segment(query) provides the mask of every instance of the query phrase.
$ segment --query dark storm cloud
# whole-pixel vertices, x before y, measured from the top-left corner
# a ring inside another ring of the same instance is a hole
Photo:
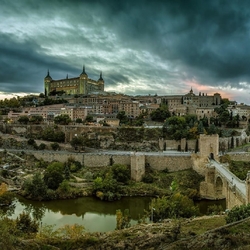
[[[68,1],[64,0],[42,1],[12,1],[2,0],[0,12],[0,59],[1,67],[0,76],[1,91],[39,92],[43,91],[43,79],[48,68],[54,79],[59,79],[64,77],[68,74],[73,77],[81,73],[82,65],[85,64],[88,75],[93,79],[98,79],[101,70],[108,88],[116,89],[122,85],[129,87],[136,86],[141,94],[147,91],[158,92],[157,87],[160,92],[181,89],[184,83],[196,79],[200,84],[228,88],[247,88],[250,81],[250,72],[248,68],[250,56],[250,3],[246,1],[224,1],[214,0],[208,1],[190,0],[160,1],[126,0],[122,1],[114,0],[105,1],[97,0],[82,0]]]

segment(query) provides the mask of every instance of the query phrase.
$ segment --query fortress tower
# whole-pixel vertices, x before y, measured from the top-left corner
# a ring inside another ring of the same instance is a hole
[[[83,68],[82,72],[79,77],[69,78],[68,79],[68,74],[65,79],[55,80],[54,81],[50,75],[49,69],[47,75],[44,79],[44,86],[45,96],[54,95],[59,93],[72,94],[86,95],[91,93],[92,92],[100,92],[104,91],[104,81],[102,77],[102,72],[100,73],[100,77],[97,81],[90,79],[85,71],[85,66],[83,66]]]

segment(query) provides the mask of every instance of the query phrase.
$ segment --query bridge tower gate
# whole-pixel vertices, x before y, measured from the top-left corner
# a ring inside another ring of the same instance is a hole
[[[219,149],[219,138],[218,134],[210,135],[201,134],[199,140],[200,157],[203,157],[207,158],[208,157],[214,159],[218,159]]]

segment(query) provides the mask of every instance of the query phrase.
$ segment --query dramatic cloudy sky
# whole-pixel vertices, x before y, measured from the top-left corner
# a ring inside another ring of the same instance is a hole
[[[71,77],[79,76],[84,65],[90,78],[97,80],[101,70],[105,81],[105,90],[134,95],[151,94],[166,95],[187,93],[192,88],[196,94],[200,92],[210,94],[217,92],[221,93],[222,97],[227,97],[238,102],[250,103],[250,2],[242,0],[237,1],[215,0],[204,1],[200,0],[97,0],[52,0],[48,1],[24,0],[16,1],[0,0],[0,92],[6,96],[27,93],[40,93],[44,91],[43,80],[49,68],[51,77],[55,79],[65,78],[67,74]]]

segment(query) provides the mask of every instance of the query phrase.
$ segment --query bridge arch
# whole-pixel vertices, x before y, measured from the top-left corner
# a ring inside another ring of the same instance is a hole
[[[221,177],[219,176],[217,176],[215,183],[215,190],[216,196],[222,196],[223,194],[223,182]]]

